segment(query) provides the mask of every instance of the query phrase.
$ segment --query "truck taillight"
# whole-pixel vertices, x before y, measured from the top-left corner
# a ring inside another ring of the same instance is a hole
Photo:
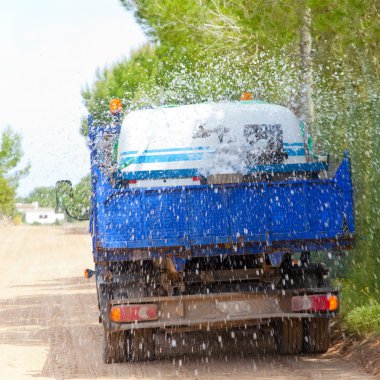
[[[141,321],[158,320],[158,308],[156,304],[144,304],[142,305],[123,305],[113,306],[110,311],[110,319],[115,322],[130,322]]]
[[[336,311],[339,307],[339,300],[337,296],[329,294],[323,294],[325,295],[298,296],[292,297],[292,311],[310,311],[314,312],[331,311]]]

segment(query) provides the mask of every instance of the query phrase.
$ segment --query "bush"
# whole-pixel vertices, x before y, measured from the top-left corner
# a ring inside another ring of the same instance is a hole
[[[17,227],[17,225],[21,225],[23,222],[23,218],[21,214],[16,214],[13,218],[13,222]]]
[[[360,336],[367,335],[380,335],[380,304],[376,302],[369,305],[357,307],[352,310],[346,315],[344,319],[344,323],[348,330],[353,332]]]

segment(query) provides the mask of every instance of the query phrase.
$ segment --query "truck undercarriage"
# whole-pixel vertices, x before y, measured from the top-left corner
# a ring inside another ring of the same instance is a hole
[[[161,260],[145,260],[130,262],[97,263],[96,274],[100,313],[100,318],[104,327],[103,359],[107,362],[133,361],[154,359],[155,354],[154,337],[157,332],[163,331],[167,334],[205,330],[255,328],[268,335],[268,339],[274,339],[277,351],[282,354],[296,354],[302,352],[316,353],[327,351],[329,342],[329,320],[337,312],[339,305],[337,289],[333,288],[328,279],[328,270],[323,264],[311,263],[309,252],[303,252],[296,261],[290,254],[285,254],[280,266],[271,266],[270,255],[218,256],[188,260],[183,272],[177,272],[170,258],[166,257]]]

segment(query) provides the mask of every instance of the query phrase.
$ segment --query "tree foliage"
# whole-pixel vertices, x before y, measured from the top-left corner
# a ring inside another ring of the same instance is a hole
[[[36,187],[27,197],[20,199],[23,202],[27,203],[38,202],[38,203],[40,207],[53,208],[56,206],[55,188],[53,187]]]
[[[314,135],[317,139],[317,149],[329,152],[336,160],[340,159],[343,150],[350,150],[352,158],[355,192],[356,223],[359,236],[349,275],[360,288],[368,287],[380,299],[380,292],[376,275],[380,276],[380,156],[379,74],[380,12],[378,0],[254,0],[119,0],[127,9],[132,11],[151,39],[151,43],[133,53],[130,57],[99,73],[96,82],[83,91],[83,97],[88,108],[98,119],[106,117],[109,97],[117,96],[123,99],[128,108],[147,104],[182,103],[224,99],[236,99],[242,90],[251,90],[257,98],[286,105],[297,113],[302,90],[299,41],[303,12],[307,6],[311,13],[312,57],[315,115]],[[369,278],[367,273],[375,273]]]
[[[25,167],[24,169],[18,170],[18,166],[22,157],[21,136],[15,132],[8,126],[3,132],[1,136],[0,155],[0,218],[2,215],[11,216],[15,213],[15,206],[14,206],[17,188],[19,179],[28,172],[29,166]]]
[[[296,2],[287,0],[231,0],[227,1],[215,0],[184,0],[180,2],[173,0],[119,0],[128,9],[133,10],[137,19],[145,28],[154,41],[158,41],[164,49],[178,49],[199,55],[203,52],[222,54],[233,50],[239,57],[243,52],[251,56],[262,50],[277,50],[284,47],[293,58],[298,53],[299,31],[302,20],[302,11],[306,6],[310,7],[313,21],[313,33],[316,62],[330,58],[344,58],[356,66],[359,57],[367,56],[374,60],[379,58],[379,40],[380,36],[379,5],[378,0],[301,0]]]
[[[91,190],[91,178],[90,173],[81,179],[78,184],[74,186],[72,204],[76,211],[78,216],[81,218],[87,217],[89,213],[90,204]]]
[[[7,216],[11,216],[13,215],[15,211],[14,204],[16,192],[14,187],[10,185],[9,181],[7,181],[4,177],[0,176],[0,220],[4,215]]]
[[[58,191],[59,200],[60,205],[57,205],[57,187],[37,187],[26,197],[21,199],[22,201],[27,203],[38,202],[39,206],[42,207],[55,208],[63,205],[72,211],[72,217],[84,218],[88,213],[90,204],[91,190],[91,178],[89,174],[85,176],[72,188],[67,187],[64,192],[66,194],[62,194]]]
[[[144,93],[143,88],[148,88],[155,83],[160,62],[152,45],[148,44],[133,52],[130,58],[122,60],[116,64],[110,69],[106,68],[97,72],[97,78],[95,82],[92,86],[86,86],[82,91],[82,96],[85,102],[86,106],[92,114],[94,123],[106,123],[110,121],[109,106],[109,102],[111,98],[116,97],[120,98],[127,107],[131,107],[136,102],[142,105],[144,104]],[[87,120],[83,118],[81,132],[84,136],[88,134],[88,129]]]

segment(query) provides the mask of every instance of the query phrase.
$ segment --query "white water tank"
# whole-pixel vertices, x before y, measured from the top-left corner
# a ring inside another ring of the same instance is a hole
[[[249,102],[232,102],[210,103],[140,110],[129,113],[125,118],[122,125],[118,143],[118,167],[123,176],[128,179],[153,179],[165,176],[170,178],[183,177],[191,177],[198,174],[204,176],[237,173],[245,175],[255,168],[267,168],[272,165],[302,164],[306,162],[304,141],[299,120],[289,109],[279,105],[251,101]]]

